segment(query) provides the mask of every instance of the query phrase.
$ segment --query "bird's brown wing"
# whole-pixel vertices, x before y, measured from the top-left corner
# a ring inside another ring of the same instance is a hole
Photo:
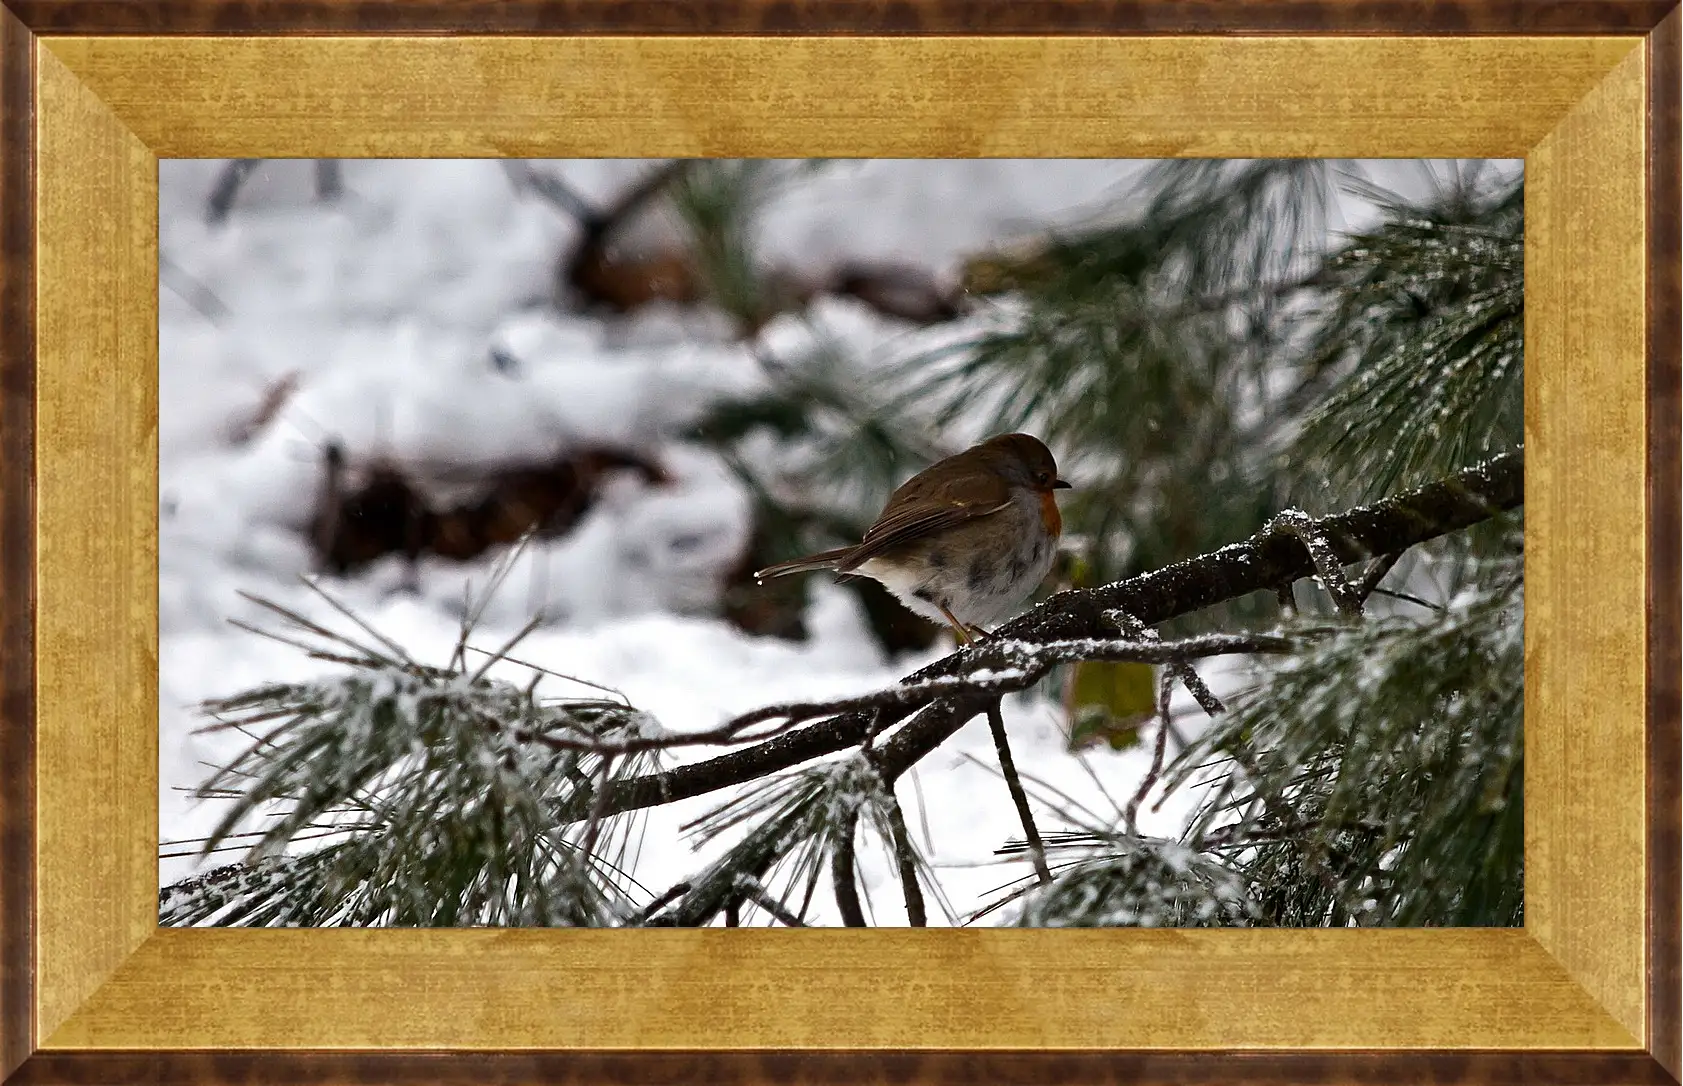
[[[930,482],[921,476],[915,477],[892,495],[881,516],[866,532],[862,541],[837,568],[846,573],[866,561],[921,538],[1006,509],[1012,504],[1008,486],[995,475],[986,474]]]

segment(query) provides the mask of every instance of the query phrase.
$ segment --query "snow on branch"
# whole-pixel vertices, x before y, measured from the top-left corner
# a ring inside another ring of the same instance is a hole
[[[1280,636],[1211,634],[1174,641],[1088,638],[1042,644],[1018,640],[980,643],[961,652],[965,669],[960,674],[907,682],[866,694],[830,700],[771,704],[735,717],[716,728],[690,733],[655,732],[646,728],[633,738],[573,737],[539,733],[525,736],[554,748],[605,754],[629,753],[686,746],[749,742],[769,739],[797,723],[823,716],[884,708],[913,710],[945,697],[982,694],[998,696],[1031,688],[1058,664],[1079,661],[1170,663],[1238,653],[1274,653],[1290,651],[1295,642]],[[765,731],[750,730],[768,723],[775,725]]]
[[[1093,589],[1059,593],[996,631],[996,640],[957,652],[909,676],[897,695],[882,691],[863,704],[824,703],[815,714],[839,714],[705,761],[615,781],[602,811],[607,815],[666,803],[747,782],[859,743],[868,733],[918,714],[877,749],[875,762],[888,783],[941,744],[1007,686],[1038,665],[1080,659],[1184,660],[1190,657],[1185,646],[1153,658],[1145,651],[1165,652],[1166,644],[1114,640],[1115,623],[1108,613],[1120,611],[1149,626],[1257,591],[1268,591],[1321,572],[1299,535],[1271,526],[1247,539],[1147,574]],[[1339,562],[1350,563],[1397,554],[1417,544],[1469,527],[1523,504],[1524,450],[1517,449],[1404,494],[1301,523]],[[767,707],[767,721],[786,709],[803,715],[812,705]],[[998,662],[991,675],[979,667],[984,660]],[[589,811],[569,811],[567,816],[582,820]],[[1106,650],[1140,655],[1103,656]]]

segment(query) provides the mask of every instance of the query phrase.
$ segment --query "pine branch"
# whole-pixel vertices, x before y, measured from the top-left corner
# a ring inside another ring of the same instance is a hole
[[[739,879],[752,876],[787,905],[803,882],[812,882],[826,855],[832,858],[838,880],[852,871],[851,852],[858,821],[863,817],[885,842],[892,836],[886,816],[891,797],[867,759],[858,756],[804,768],[764,782],[762,787],[746,791],[683,827],[697,832],[704,843],[740,826],[750,826],[748,832],[691,881],[693,888],[656,923],[695,927],[710,923],[719,912],[742,898]]]
[[[998,699],[987,706],[987,714],[1000,765],[1000,772],[1006,782],[1024,830],[1025,838],[1037,877],[1042,884],[1050,883],[1052,879],[1045,857],[1045,848],[1037,828],[1011,753]]]
[[[1151,625],[1213,605],[1315,574],[1315,565],[1299,540],[1277,533],[1260,533],[1247,540],[1147,574],[1096,589],[1061,593],[997,630],[995,637],[1032,644],[1083,638],[1108,638],[1113,628],[1104,612],[1120,609]],[[1390,554],[1471,526],[1523,504],[1523,450],[1517,450],[1396,497],[1316,520],[1335,554],[1345,563]],[[856,710],[709,760],[615,782],[605,815],[658,805],[740,784],[861,743],[877,711],[892,717],[895,710]],[[882,745],[879,766],[887,784],[934,749],[985,706],[985,700],[959,698],[927,708]],[[908,677],[912,683],[959,674],[965,665],[964,653],[956,653]],[[575,810],[567,817],[584,818],[588,811]]]
[[[806,927],[805,923],[786,909],[769,893],[758,879],[744,874],[737,881],[737,887],[744,897],[766,911],[785,926],[792,927]]]
[[[1347,617],[1359,617],[1362,613],[1363,593],[1349,584],[1338,557],[1333,551],[1324,532],[1308,515],[1299,510],[1289,509],[1278,514],[1264,530],[1284,533],[1295,537],[1301,542],[1315,563],[1318,578],[1323,587],[1332,598],[1339,612]]]
[[[836,902],[845,927],[867,927],[858,893],[856,878],[855,837],[857,826],[857,811],[850,811],[844,817],[844,824],[835,841],[830,858]]]
[[[823,701],[772,704],[740,715],[715,728],[691,733],[665,733],[646,726],[636,739],[602,738],[580,731],[573,737],[526,730],[516,736],[554,749],[607,755],[767,739],[802,721],[843,712],[896,709],[906,713],[953,694],[1008,694],[1031,688],[1057,665],[1079,661],[1136,662],[1186,666],[1186,660],[1228,654],[1286,652],[1293,647],[1289,639],[1265,635],[1210,634],[1173,641],[1087,638],[1038,644],[1017,640],[980,642],[964,650],[965,669],[961,674],[905,683],[862,695]],[[767,732],[749,733],[748,728],[772,721],[781,721]]]
[[[886,800],[887,818],[891,832],[891,842],[902,886],[910,927],[927,927],[926,909],[918,879],[917,858],[912,846],[902,810],[897,800],[890,792]]]
[[[1517,923],[1522,905],[1523,830],[1523,556],[1514,553],[1479,562],[1478,588],[1457,592],[1451,604],[1423,622],[1387,615],[1335,628],[1279,669],[1259,664],[1251,686],[1170,767],[1167,787],[1174,788],[1226,761],[1244,766],[1229,795],[1206,802],[1183,841],[1232,865],[1269,921],[1283,926],[1452,924],[1456,926]],[[1212,817],[1237,819],[1205,834]]]
[[[1183,662],[1178,662],[1167,665],[1172,677],[1180,681],[1208,716],[1214,717],[1224,712],[1224,707],[1191,665]],[[1144,641],[1160,641],[1160,635],[1133,616],[1121,611],[1113,611],[1106,616],[1129,636]],[[1164,731],[1168,731],[1173,726],[1166,710],[1163,714]]]

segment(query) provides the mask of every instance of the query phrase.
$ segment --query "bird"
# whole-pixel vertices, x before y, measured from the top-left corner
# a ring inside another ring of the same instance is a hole
[[[1012,615],[1045,578],[1055,559],[1062,523],[1054,492],[1072,485],[1060,478],[1054,456],[1043,442],[1030,434],[1012,433],[993,437],[965,451],[935,462],[895,490],[860,542],[757,570],[756,581],[819,569],[873,578],[919,616],[950,626],[964,645],[988,635],[986,627]]]

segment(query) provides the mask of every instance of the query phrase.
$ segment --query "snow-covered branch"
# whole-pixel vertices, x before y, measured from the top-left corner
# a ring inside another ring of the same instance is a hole
[[[1059,664],[1080,661],[1172,663],[1238,653],[1273,653],[1290,651],[1293,641],[1279,636],[1212,634],[1168,642],[1125,639],[1088,638],[1039,644],[1020,640],[980,643],[960,652],[962,673],[913,681],[861,695],[828,700],[771,704],[735,717],[717,727],[700,732],[672,733],[648,729],[633,738],[578,737],[533,732],[521,736],[557,749],[606,754],[630,753],[687,746],[752,742],[770,739],[796,724],[822,716],[879,709],[916,709],[942,698],[975,695],[1002,695],[1029,689]],[[753,730],[769,723],[770,729]]]
[[[874,725],[879,729],[918,714],[883,743],[875,755],[879,772],[890,782],[943,742],[998,694],[996,689],[975,685],[978,654],[1029,645],[1021,659],[1039,661],[1051,656],[1063,659],[1152,659],[1143,655],[1116,657],[1074,655],[1074,646],[1129,645],[1129,652],[1145,652],[1146,643],[1113,641],[1115,625],[1106,612],[1122,611],[1149,625],[1319,573],[1300,537],[1267,529],[1248,539],[1144,575],[1093,589],[1059,593],[995,632],[1000,642],[959,651],[908,677],[904,686],[923,693],[834,711],[840,714],[706,761],[615,781],[605,809],[611,814],[664,803],[743,783],[859,743]],[[1524,450],[1516,450],[1398,496],[1308,522],[1340,562],[1351,563],[1402,552],[1415,545],[1469,527],[1523,504]],[[930,702],[928,683],[968,674],[938,701]],[[1003,684],[1016,681],[1015,674],[986,680]],[[570,817],[584,818],[588,811],[569,812]]]

